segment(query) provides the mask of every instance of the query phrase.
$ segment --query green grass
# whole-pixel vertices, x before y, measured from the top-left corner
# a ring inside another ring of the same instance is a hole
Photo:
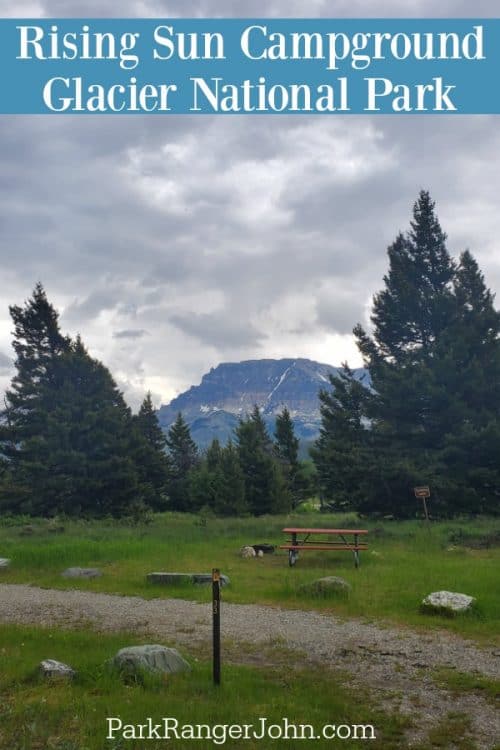
[[[449,668],[439,668],[433,674],[433,679],[439,687],[447,689],[456,694],[472,693],[483,696],[495,705],[500,706],[500,680],[485,677],[464,672]]]
[[[466,547],[467,538],[490,538],[500,523],[491,519],[433,523],[430,528],[418,521],[373,523],[346,516],[315,514],[308,515],[238,519],[203,519],[193,515],[165,514],[154,516],[152,523],[133,526],[114,521],[64,522],[64,533],[50,533],[48,521],[33,521],[34,534],[21,536],[22,526],[13,524],[0,527],[0,557],[12,558],[12,569],[0,573],[0,581],[30,583],[46,587],[73,588],[141,596],[148,598],[175,596],[203,601],[209,598],[209,587],[159,587],[147,583],[144,576],[151,571],[207,572],[216,566],[231,577],[232,584],[224,590],[224,601],[242,603],[258,603],[331,612],[341,616],[397,623],[415,628],[451,630],[482,642],[498,642],[500,607],[498,592],[499,547]],[[369,529],[369,551],[361,554],[361,567],[355,571],[350,552],[310,552],[302,554],[295,568],[289,569],[285,552],[258,559],[240,559],[238,549],[248,543],[268,542],[278,545],[283,541],[282,527],[292,524],[331,527],[361,526]],[[433,590],[461,591],[477,598],[477,606],[471,615],[450,618],[421,614],[418,609],[422,598]],[[318,599],[299,590],[301,585],[325,575],[341,575],[353,586],[349,598]],[[102,578],[89,581],[60,578],[64,567],[77,566],[99,566],[103,572]]]
[[[408,723],[398,715],[389,715],[368,701],[361,686],[346,687],[336,673],[297,666],[290,668],[289,653],[266,654],[264,667],[253,667],[223,663],[222,683],[220,687],[212,686],[209,662],[184,654],[194,667],[190,673],[147,679],[140,683],[127,683],[104,665],[119,648],[142,642],[131,634],[98,635],[87,632],[56,630],[36,630],[28,627],[0,626],[2,665],[0,676],[0,750],[111,750],[157,748],[212,750],[218,746],[209,741],[173,740],[169,743],[153,740],[106,740],[106,717],[120,717],[125,724],[141,724],[150,716],[156,724],[164,717],[174,717],[181,724],[258,724],[259,717],[266,717],[270,723],[281,723],[284,716],[293,724],[311,724],[318,730],[325,724],[370,724],[375,727],[376,739],[368,744],[376,750],[401,750],[404,746],[404,731]],[[72,665],[79,673],[72,683],[46,683],[37,672],[38,663],[45,658],[55,658]],[[222,745],[228,748],[243,746],[247,748],[294,747],[290,740],[251,739]],[[319,740],[313,743],[316,748],[357,748],[364,742]],[[298,742],[297,746],[308,746],[306,742]],[[240,646],[239,657],[245,656]]]
[[[450,713],[435,726],[430,729],[428,739],[424,744],[415,745],[413,750],[447,750],[452,747],[455,750],[477,750],[477,745],[474,740],[470,718],[459,713]]]

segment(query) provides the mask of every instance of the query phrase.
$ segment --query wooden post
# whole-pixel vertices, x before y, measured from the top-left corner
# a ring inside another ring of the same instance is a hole
[[[220,573],[219,569],[212,569],[212,604],[213,626],[213,682],[216,686],[220,684],[221,672],[220,625]]]
[[[428,513],[427,503],[426,501],[426,497],[422,497],[424,510],[426,520],[427,520],[428,523],[430,521]]]
[[[430,529],[430,521],[427,504],[427,499],[430,498],[430,488],[427,486],[414,487],[415,497],[422,499],[424,512],[427,523],[427,528]]]

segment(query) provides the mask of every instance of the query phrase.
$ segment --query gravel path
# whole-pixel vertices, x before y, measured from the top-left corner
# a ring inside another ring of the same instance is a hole
[[[416,723],[409,738],[409,746],[425,738],[430,728],[451,713],[462,712],[471,718],[471,736],[480,750],[492,750],[500,736],[500,717],[491,703],[475,693],[455,695],[437,687],[429,674],[437,667],[442,666],[498,679],[500,675],[500,649],[480,649],[470,642],[448,633],[417,634],[411,631],[377,625],[357,620],[341,620],[329,615],[254,605],[225,604],[221,613],[224,638],[231,642],[258,644],[265,646],[283,645],[301,653],[297,663],[318,660],[336,669],[361,676],[362,684],[375,692],[377,699],[386,707],[410,715]],[[176,599],[144,600],[140,598],[69,590],[42,589],[24,585],[0,585],[0,621],[23,624],[58,625],[77,627],[86,624],[103,631],[124,630],[151,635],[162,642],[178,644],[185,648],[207,642],[211,636],[211,605]]]

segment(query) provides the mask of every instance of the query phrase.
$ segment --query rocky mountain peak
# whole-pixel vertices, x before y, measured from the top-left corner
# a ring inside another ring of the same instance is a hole
[[[205,446],[215,437],[224,442],[229,438],[240,417],[244,417],[257,404],[273,432],[275,416],[286,406],[293,418],[297,434],[302,439],[310,440],[317,436],[320,422],[318,394],[320,389],[329,386],[329,373],[335,374],[339,368],[302,358],[295,358],[250,360],[234,363],[221,363],[203,376],[200,384],[191,388],[160,408],[158,415],[162,427],[167,430],[180,410],[190,426],[193,437],[200,446]],[[365,372],[362,368],[356,371],[356,377],[363,377]]]

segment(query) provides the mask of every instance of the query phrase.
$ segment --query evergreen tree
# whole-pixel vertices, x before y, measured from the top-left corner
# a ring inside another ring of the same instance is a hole
[[[170,466],[168,457],[166,453],[166,437],[160,426],[152,401],[151,393],[148,392],[142,403],[138,413],[134,419],[135,424],[138,434],[137,463],[141,481],[147,489],[147,503],[153,510],[165,510],[167,498],[166,494],[168,481],[170,474]]]
[[[211,443],[206,452],[206,460],[207,466],[210,471],[214,471],[220,468],[222,463],[223,450],[218,439],[214,439]]]
[[[2,415],[2,452],[12,463],[13,469],[22,460],[27,440],[38,435],[43,428],[46,405],[42,403],[42,397],[46,395],[51,383],[52,371],[52,364],[61,353],[69,349],[70,343],[60,332],[57,312],[48,301],[42,285],[38,282],[32,296],[23,307],[13,305],[9,309],[14,325],[14,336],[13,345],[16,355],[15,365],[16,371],[5,397],[5,408]]]
[[[208,448],[205,458],[198,467],[190,473],[190,495],[193,508],[198,510],[208,506],[215,514],[223,516],[240,516],[248,511],[244,496],[245,487],[243,474],[239,464],[238,455],[231,441],[223,449],[217,439]]]
[[[364,499],[367,486],[363,480],[366,472],[370,433],[365,423],[369,393],[362,383],[355,379],[353,372],[345,362],[338,374],[329,376],[332,391],[323,389],[319,393],[321,420],[320,436],[312,448],[311,453],[317,469],[321,501],[332,501],[335,509],[348,509],[357,508]]]
[[[276,418],[275,427],[275,446],[277,453],[281,460],[287,463],[292,469],[297,470],[298,466],[298,459],[299,441],[295,435],[293,422],[288,410],[285,406],[283,410]]]
[[[230,515],[239,516],[249,513],[249,507],[245,495],[245,482],[243,472],[239,462],[238,452],[231,440],[222,450],[220,469],[223,479],[217,497],[214,509],[217,514],[229,516]]]
[[[287,481],[292,500],[293,507],[296,507],[303,498],[305,489],[303,480],[303,476],[300,472],[300,466],[298,458],[299,442],[295,434],[293,422],[290,416],[289,410],[285,407],[281,414],[277,415],[275,426],[275,450],[282,467],[284,475]]]
[[[250,414],[249,419],[254,426],[259,443],[263,450],[270,454],[274,454],[274,447],[270,436],[260,410],[257,404],[255,404],[251,413]]]
[[[435,357],[432,385],[434,392],[452,394],[451,402],[442,396],[440,402],[448,407],[437,423],[442,429],[443,436],[438,445],[435,462],[446,469],[446,477],[439,476],[437,482],[446,480],[446,486],[441,489],[440,496],[448,500],[449,509],[458,512],[498,512],[500,496],[500,463],[498,459],[500,452],[500,313],[494,309],[494,297],[485,284],[484,278],[470,252],[466,251],[461,255],[454,283],[457,313],[448,330],[439,343]]]
[[[429,194],[422,191],[415,205],[410,233],[398,236],[389,249],[389,269],[383,290],[374,297],[371,336],[359,324],[355,329],[358,345],[371,375],[371,391],[360,395],[359,413],[348,396],[355,395],[354,382],[344,389],[341,381],[335,381],[335,393],[322,395],[323,429],[314,453],[323,488],[341,499],[349,489],[359,509],[413,515],[415,511],[414,484],[431,484],[433,511],[441,514],[498,507],[499,468],[493,456],[500,453],[499,429],[500,417],[499,315],[474,258],[469,252],[463,253],[457,265],[451,258]]]
[[[9,509],[43,515],[61,512],[73,514],[85,513],[101,515],[134,512],[141,507],[144,499],[136,464],[136,446],[133,436],[130,412],[108,370],[99,361],[90,358],[79,336],[74,342],[60,333],[57,313],[48,301],[42,286],[38,283],[31,298],[24,307],[12,306],[11,313],[15,327],[16,373],[6,397],[6,406],[2,421],[2,451],[8,463],[13,487]]]
[[[241,420],[236,430],[236,445],[241,469],[243,474],[245,487],[245,499],[251,513],[258,515],[288,511],[291,505],[291,498],[280,466],[274,454],[271,441],[257,407],[246,420]]]
[[[166,441],[169,453],[170,465],[170,474],[168,484],[169,507],[174,510],[187,511],[193,510],[190,495],[190,472],[196,469],[199,463],[199,459],[197,447],[191,436],[189,427],[183,418],[180,412],[174,423],[169,429]]]
[[[138,468],[138,445],[130,410],[108,369],[99,361],[90,357],[79,336],[69,349],[54,362],[54,402],[48,413],[47,426],[42,436],[46,445],[46,457],[42,474],[35,482],[36,487],[45,486],[46,503],[52,497],[58,512],[119,516],[139,512],[144,506],[148,490],[142,483]]]

